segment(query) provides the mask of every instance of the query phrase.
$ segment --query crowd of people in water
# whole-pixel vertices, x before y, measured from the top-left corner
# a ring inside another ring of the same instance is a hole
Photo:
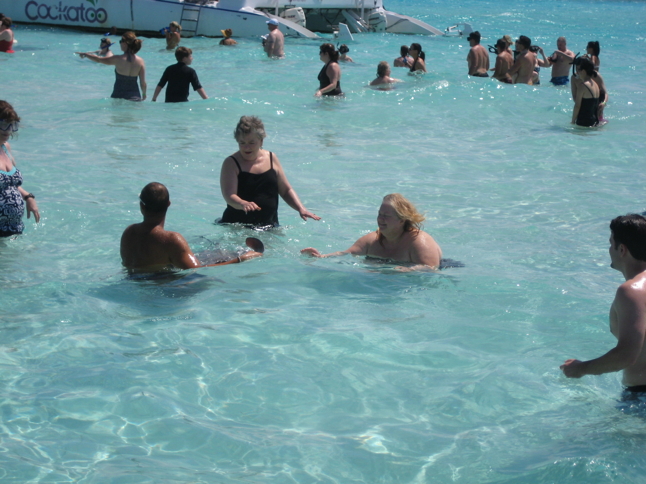
[[[574,378],[623,370],[624,401],[646,403],[646,219],[643,215],[632,214],[615,218],[610,225],[610,266],[622,273],[626,281],[618,289],[610,310],[610,327],[618,342],[615,348],[598,358],[586,361],[568,359],[560,367],[566,377]],[[490,68],[488,51],[480,45],[481,35],[476,31],[469,34],[468,75],[474,77],[492,77],[501,83],[538,85],[540,68],[552,67],[550,83],[559,86],[571,84],[574,108],[571,122],[583,126],[594,126],[601,120],[608,95],[599,70],[599,43],[589,42],[585,56],[579,57],[569,50],[564,37],[557,38],[557,49],[548,57],[524,35],[514,42],[507,34],[489,48],[497,56],[494,67]],[[236,224],[257,229],[270,229],[278,226],[278,203],[280,197],[305,220],[321,220],[306,208],[291,185],[277,156],[262,147],[266,134],[262,121],[254,116],[242,116],[233,133],[239,149],[223,161],[220,176],[221,193],[226,207],[217,224]],[[182,235],[165,229],[166,212],[170,205],[169,190],[161,183],[151,182],[142,189],[139,198],[143,221],[129,226],[122,234],[120,251],[123,265],[130,274],[146,274],[239,262],[261,256],[264,249],[257,239],[246,239],[251,250],[228,261],[213,263],[200,262]],[[410,201],[398,193],[385,195],[377,215],[377,229],[361,237],[348,249],[325,254],[312,247],[301,249],[303,255],[322,258],[351,254],[397,263],[400,271],[435,270],[452,265],[431,235],[421,229],[424,218]],[[20,117],[7,101],[0,100],[0,238],[22,234],[24,212],[39,222],[40,214],[34,195],[23,188],[22,174],[18,170],[8,141],[20,127]],[[145,100],[147,92],[145,61],[137,55],[143,44],[133,32],[124,32],[119,42],[123,54],[113,54],[109,49],[114,44],[107,36],[101,39],[98,51],[77,53],[95,62],[115,66],[116,80],[112,97],[134,100]],[[192,50],[181,46],[181,26],[174,21],[164,33],[169,50],[175,50],[177,64],[167,67],[153,94],[153,102],[166,86],[166,102],[186,102],[190,85],[206,100],[207,96],[192,68]],[[353,62],[346,44],[337,49],[332,43],[320,45],[320,60],[325,64],[318,75],[319,87],[315,96],[342,96],[340,62]],[[414,75],[427,72],[426,56],[419,42],[403,47],[393,63],[394,68],[406,68]],[[269,58],[284,58],[284,39],[275,19],[268,23],[269,34],[263,39],[263,48]],[[11,52],[14,40],[11,19],[0,15],[0,52]],[[401,81],[392,77],[389,62],[381,61],[377,68],[377,77],[369,85],[382,89]],[[231,29],[225,29],[221,45],[236,45]],[[570,78],[569,71],[571,64],[575,71]]]

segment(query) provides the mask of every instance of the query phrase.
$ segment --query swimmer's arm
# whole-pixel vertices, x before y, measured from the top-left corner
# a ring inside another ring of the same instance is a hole
[[[78,55],[82,58],[86,58],[92,60],[93,62],[100,63],[106,65],[116,65],[118,56],[105,57],[101,57],[92,53],[81,53]]]
[[[146,72],[145,64],[142,59],[142,63],[141,68],[139,74],[139,80],[142,93],[142,99],[145,100],[146,98],[147,85],[145,76]]]
[[[339,251],[327,254],[321,254],[317,249],[309,247],[301,250],[301,254],[306,254],[312,257],[323,258],[342,256],[349,254],[356,255],[354,256],[368,255],[368,249],[370,245],[370,242],[374,240],[376,235],[374,231],[371,233],[366,235],[357,240],[351,247],[343,251]]]
[[[153,95],[152,102],[156,102],[158,96],[163,88],[162,86],[158,85],[157,84],[155,91]]]
[[[245,213],[251,211],[257,211],[262,209],[255,203],[241,199],[237,194],[238,187],[237,168],[232,158],[227,156],[222,165],[220,179],[221,192],[223,197],[228,205],[236,209],[245,211]]]
[[[268,35],[264,43],[264,49],[268,56],[271,56],[273,51],[275,40],[274,36],[272,35]]]
[[[303,220],[307,220],[307,218],[311,218],[314,220],[320,220],[320,217],[308,211],[300,200],[295,190],[291,186],[286,176],[277,156],[274,155],[273,163],[277,176],[279,194],[290,207],[297,211]]]
[[[571,121],[572,124],[575,124],[580,108],[582,102],[583,94],[583,89],[577,88],[576,93],[575,101],[575,105],[573,109],[573,113]]]
[[[27,218],[30,218],[30,214],[33,213],[37,224],[40,220],[40,215],[36,201],[33,197],[24,198],[31,194],[21,187],[17,187],[20,194],[25,201],[27,213]]]
[[[537,64],[541,67],[549,67],[552,65],[551,63],[546,57],[542,48],[543,47],[539,47],[538,49],[543,59],[542,60],[537,58]]]
[[[177,233],[174,233],[170,242],[169,255],[170,263],[175,267],[179,269],[187,269],[196,268],[201,266],[197,258],[192,251],[184,237]]]
[[[0,40],[12,40],[11,33],[6,30],[1,33],[0,34]]]
[[[560,367],[565,375],[570,378],[579,378],[587,374],[596,375],[619,371],[631,366],[636,363],[642,351],[646,332],[646,312],[639,289],[631,288],[629,283],[624,283],[618,289],[612,306],[617,323],[617,337],[618,341],[616,347],[600,357],[589,361],[581,361],[573,359],[569,359]]]
[[[208,99],[208,96],[203,88],[198,88],[196,92],[200,95],[202,99]]]

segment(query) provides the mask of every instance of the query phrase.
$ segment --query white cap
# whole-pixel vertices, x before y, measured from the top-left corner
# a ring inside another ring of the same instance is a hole
[[[269,25],[273,25],[278,26],[279,24],[278,20],[274,19],[270,19],[270,20],[266,22]]]

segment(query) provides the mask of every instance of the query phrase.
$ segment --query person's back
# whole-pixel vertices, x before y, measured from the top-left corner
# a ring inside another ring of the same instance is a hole
[[[511,78],[507,75],[513,64],[513,56],[507,49],[507,45],[504,39],[498,39],[496,46],[497,54],[495,66],[493,70],[493,77],[498,80],[507,83],[512,83]]]
[[[152,182],[145,186],[140,195],[140,209],[144,218],[143,222],[131,225],[124,231],[121,240],[120,251],[123,265],[131,272],[155,272],[172,269],[185,269],[199,267],[199,263],[184,238],[178,233],[165,230],[164,226],[167,209],[170,205],[168,191],[164,185],[156,182]]]
[[[175,53],[178,63],[167,67],[155,90],[152,101],[156,101],[159,94],[166,84],[168,84],[165,97],[165,102],[173,103],[176,102],[188,102],[189,90],[189,86],[192,85],[194,90],[198,92],[203,99],[207,99],[207,95],[201,85],[194,69],[188,66],[193,62],[192,50],[185,47],[178,47]]]
[[[470,76],[481,77],[488,77],[489,63],[489,58],[488,53],[484,47],[480,43],[481,36],[478,30],[470,33],[467,39],[471,46],[471,48],[467,57],[468,67],[468,73]]]
[[[279,25],[277,20],[273,19],[267,22],[270,32],[266,38],[264,47],[268,57],[275,58],[280,58],[284,57],[284,36],[277,26]]]

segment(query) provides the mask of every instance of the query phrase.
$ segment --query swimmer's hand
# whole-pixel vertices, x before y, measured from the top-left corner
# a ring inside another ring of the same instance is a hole
[[[33,213],[35,221],[37,224],[40,220],[40,214],[36,203],[34,199],[35,198],[29,198],[26,200],[27,218],[30,218],[30,214]]]
[[[579,360],[573,359],[568,359],[560,367],[566,377],[571,378],[580,378],[585,375],[583,362]]]
[[[299,214],[303,220],[307,221],[307,217],[317,221],[321,219],[322,218],[304,209],[301,211],[299,211]]]
[[[244,212],[247,213],[251,211],[260,211],[261,209],[255,202],[241,201],[240,204]]]
[[[253,251],[249,251],[239,256],[240,262],[246,261],[254,258],[261,257],[264,255],[260,252]]]
[[[315,94],[315,97],[321,97],[323,93],[322,92],[321,90],[317,90]]]
[[[320,258],[324,256],[316,249],[311,247],[310,247],[300,250],[301,254],[306,254],[312,257],[315,257]]]

